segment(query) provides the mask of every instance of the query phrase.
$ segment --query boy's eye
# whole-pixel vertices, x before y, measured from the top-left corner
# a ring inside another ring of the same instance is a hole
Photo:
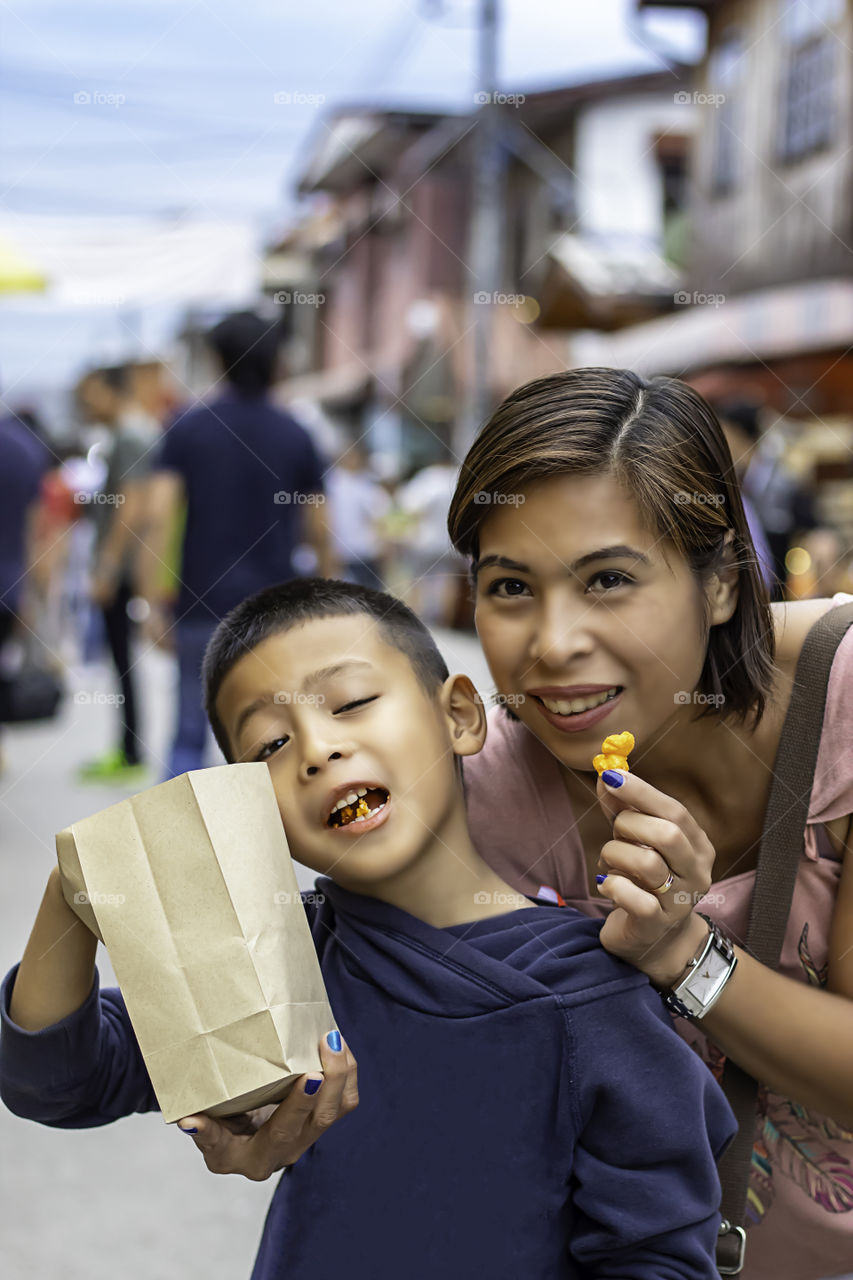
[[[283,745],[289,741],[289,736],[283,736],[264,744],[255,758],[255,762],[263,762]]]
[[[374,701],[378,698],[378,694],[373,696],[353,701],[338,708],[332,713],[335,715],[352,710],[365,705]]]
[[[527,584],[520,580],[509,578],[499,578],[490,583],[487,589],[487,594],[493,596],[500,598],[512,598],[517,597],[527,590]]]

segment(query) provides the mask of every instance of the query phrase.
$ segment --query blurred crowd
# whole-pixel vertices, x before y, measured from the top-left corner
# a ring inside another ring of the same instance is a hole
[[[47,427],[27,405],[10,406],[0,425],[0,691],[36,667],[73,681],[80,666],[109,660],[114,681],[115,739],[79,771],[81,781],[156,781],[144,745],[141,653],[153,644],[173,654],[177,673],[173,734],[165,777],[203,766],[208,734],[201,702],[200,667],[206,643],[219,620],[251,592],[296,574],[318,573],[389,590],[407,601],[432,627],[472,627],[472,610],[467,567],[449,544],[445,521],[457,469],[449,448],[412,472],[389,476],[358,432],[337,426],[318,443],[317,433],[272,397],[279,367],[277,334],[263,318],[246,311],[221,320],[206,337],[222,374],[207,398],[185,402],[167,368],[155,361],[91,368],[77,381],[67,422]],[[851,589],[851,549],[836,531],[819,523],[810,490],[788,469],[778,433],[768,430],[759,404],[731,399],[714,405],[726,431],[761,569],[773,598],[819,596]]]
[[[450,545],[444,523],[456,472],[449,454],[410,475],[378,474],[365,443],[354,431],[328,423],[321,447],[311,430],[270,396],[278,373],[278,335],[265,319],[244,311],[225,318],[206,336],[221,376],[205,400],[182,402],[179,385],[162,363],[138,362],[87,369],[73,389],[67,422],[48,427],[30,407],[11,404],[0,424],[0,688],[36,668],[73,680],[81,667],[109,660],[114,680],[115,739],[79,771],[79,781],[130,783],[157,780],[146,757],[142,652],[153,644],[174,654],[177,672],[173,738],[165,778],[203,766],[208,733],[201,703],[200,666],[206,644],[219,619],[251,592],[299,573],[334,576],[394,591],[435,627],[472,625],[467,569]]]

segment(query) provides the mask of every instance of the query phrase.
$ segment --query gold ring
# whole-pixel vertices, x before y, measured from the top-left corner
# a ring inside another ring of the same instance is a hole
[[[660,886],[652,890],[656,895],[662,896],[668,892],[674,882],[674,875],[671,871],[667,877],[666,881]]]

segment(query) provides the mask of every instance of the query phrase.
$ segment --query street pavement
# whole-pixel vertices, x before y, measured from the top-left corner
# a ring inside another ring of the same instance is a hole
[[[100,1129],[73,1131],[51,1129],[18,1119],[0,1106],[0,1273],[7,1280],[147,1280],[248,1280],[275,1179],[263,1183],[209,1174],[192,1141],[155,1114],[131,1117]],[[131,794],[128,789],[76,783],[74,770],[114,744],[116,708],[106,700],[116,690],[107,666],[88,666],[70,674],[70,688],[59,718],[48,725],[6,729],[1,740],[5,767],[0,779],[0,974],[20,958],[55,856],[53,837],[58,830]],[[175,675],[172,660],[155,651],[139,661],[144,736],[152,762],[150,786],[157,782],[167,753]],[[493,685],[475,637],[453,632],[435,632],[451,671],[465,671],[486,698]],[[103,986],[116,981],[102,946],[97,959]],[[301,888],[312,888],[313,872],[296,867]],[[211,739],[210,763],[221,762]]]

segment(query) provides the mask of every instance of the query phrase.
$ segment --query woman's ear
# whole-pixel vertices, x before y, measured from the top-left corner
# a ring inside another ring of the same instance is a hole
[[[726,622],[733,616],[739,596],[739,573],[733,548],[735,533],[734,529],[729,529],[725,535],[721,563],[708,579],[705,588],[705,593],[709,611],[709,621],[711,626],[719,625]]]
[[[440,693],[441,707],[450,735],[454,753],[459,756],[476,755],[482,748],[485,741],[487,728],[486,713],[481,698],[469,677],[461,674],[448,676]]]

